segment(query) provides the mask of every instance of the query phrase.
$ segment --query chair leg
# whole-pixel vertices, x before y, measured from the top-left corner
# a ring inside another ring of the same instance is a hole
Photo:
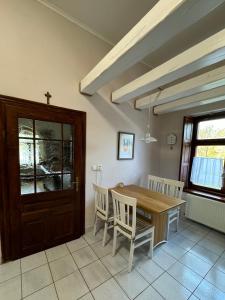
[[[178,231],[179,219],[179,215],[180,211],[178,209],[177,214],[176,227],[176,233]]]
[[[114,228],[113,243],[113,247],[112,256],[114,256],[116,252],[117,238],[117,230],[115,226]]]
[[[131,272],[132,268],[133,261],[134,249],[134,242],[131,240],[130,250],[129,259],[128,272]]]
[[[105,246],[107,233],[108,228],[108,224],[109,223],[105,222],[104,229],[103,239],[102,246],[104,247]]]
[[[94,224],[93,233],[94,237],[96,235],[97,225],[97,215],[95,214]]]
[[[166,238],[167,242],[168,241],[169,231],[170,227],[170,223],[169,216],[168,217],[167,225]]]
[[[153,256],[154,241],[154,230],[152,233],[152,237],[150,241],[150,246],[148,256],[150,258],[154,257]]]

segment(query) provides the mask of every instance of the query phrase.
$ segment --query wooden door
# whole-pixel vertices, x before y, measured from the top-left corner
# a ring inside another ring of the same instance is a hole
[[[62,243],[80,237],[84,232],[85,184],[85,135],[86,113],[25,101],[11,100],[6,102],[5,98],[1,104],[4,114],[4,143],[3,156],[5,161],[4,170],[0,170],[5,173],[4,185],[7,185],[7,189],[4,193],[3,210],[2,208],[3,218],[7,221],[3,225],[2,232],[9,226],[8,237],[3,232],[3,253],[6,259],[13,259],[25,256]]]

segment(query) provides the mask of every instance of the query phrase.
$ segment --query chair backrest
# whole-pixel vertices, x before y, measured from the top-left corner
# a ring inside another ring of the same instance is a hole
[[[135,235],[136,227],[136,208],[137,200],[134,198],[129,197],[116,192],[112,190],[113,205],[114,215],[114,225],[120,225],[120,227],[126,231],[130,232],[132,239]]]
[[[158,192],[164,193],[163,192],[164,186],[164,182],[163,178],[157,177],[158,176],[148,175],[148,189]]]
[[[109,210],[109,204],[108,189],[97,185],[95,184],[93,184],[93,188],[95,192],[95,211],[99,211],[106,219],[108,218]]]
[[[174,197],[180,199],[181,199],[183,191],[184,183],[184,182],[168,179],[164,179],[164,194],[168,195],[166,196]]]

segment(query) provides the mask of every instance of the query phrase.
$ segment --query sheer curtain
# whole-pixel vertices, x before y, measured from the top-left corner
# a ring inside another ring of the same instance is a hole
[[[209,187],[217,189],[221,189],[222,185],[222,177],[224,166],[224,159],[212,158],[198,157],[194,157],[193,162],[191,175],[191,179],[190,179],[193,184]]]

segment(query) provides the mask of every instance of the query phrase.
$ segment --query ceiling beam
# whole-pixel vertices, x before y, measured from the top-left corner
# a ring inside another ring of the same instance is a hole
[[[169,0],[171,1],[160,0],[112,49],[80,82],[80,92],[85,94],[92,95],[101,87],[138,62],[148,55],[158,49],[169,40],[188,27],[195,23],[202,18],[207,15],[220,5],[225,2],[225,0]]]
[[[187,97],[167,103],[159,105],[154,107],[154,113],[157,114],[163,114],[191,108],[198,106],[204,105],[221,101],[225,100],[225,86],[221,86],[221,87],[216,88],[209,91],[205,91],[195,95]]]
[[[197,94],[201,92],[213,89],[217,87],[224,86],[225,84],[225,66],[221,66],[210,71],[204,73],[198,76],[196,76],[183,82],[177,84],[163,90],[161,90],[151,95],[136,100],[135,105],[136,109],[146,109],[146,108],[166,103],[182,98]]]
[[[112,101],[116,103],[121,103],[135,98],[140,97],[145,94],[152,91],[157,88],[172,82],[185,76],[193,73],[204,68],[205,67],[210,66],[225,59],[225,29],[217,33],[205,40],[192,47],[180,54],[138,78],[132,81],[126,85],[117,90],[112,93]]]

